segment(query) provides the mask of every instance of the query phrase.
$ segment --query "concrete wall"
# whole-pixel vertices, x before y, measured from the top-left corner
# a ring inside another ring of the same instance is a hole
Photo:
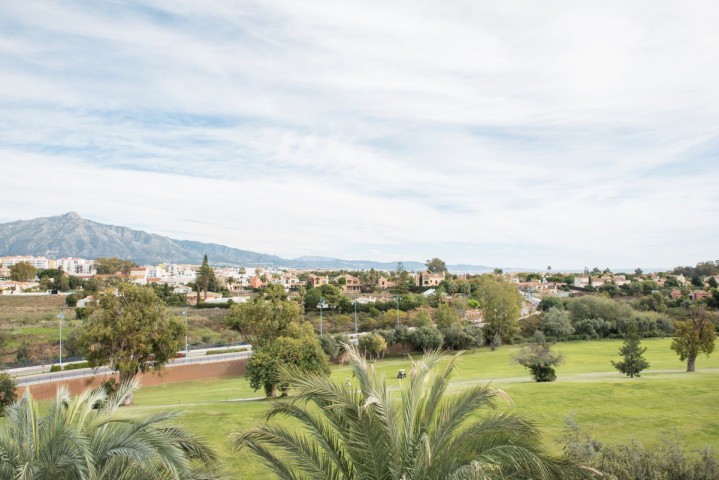
[[[244,375],[248,359],[235,359],[226,361],[191,364],[176,364],[168,367],[157,373],[138,374],[142,386],[149,386],[161,384],[176,383],[205,378],[234,377]],[[17,389],[18,396],[23,395],[28,387],[34,398],[40,400],[51,399],[55,397],[57,389],[61,386],[66,386],[72,395],[76,395],[88,388],[96,388],[115,375],[97,375],[97,376],[66,379],[21,387]]]

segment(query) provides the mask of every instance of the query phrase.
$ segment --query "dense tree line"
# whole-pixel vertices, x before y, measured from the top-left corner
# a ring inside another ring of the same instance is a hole
[[[533,329],[540,330],[549,338],[555,340],[603,338],[623,338],[630,324],[635,324],[641,337],[671,336],[674,332],[674,325],[670,315],[649,311],[637,311],[629,304],[599,295],[588,295],[582,297],[563,299],[556,297],[546,297],[538,304],[541,314],[524,321],[523,334],[528,336]]]
[[[677,275],[681,274],[688,278],[719,275],[719,260],[699,262],[695,267],[687,266],[682,266],[674,268],[672,272],[673,274]]]

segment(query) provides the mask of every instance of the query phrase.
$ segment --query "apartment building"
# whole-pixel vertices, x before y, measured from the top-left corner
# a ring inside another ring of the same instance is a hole
[[[50,261],[46,257],[42,256],[38,257],[32,256],[8,256],[0,258],[0,262],[4,267],[8,268],[22,262],[26,262],[38,269],[46,269],[51,268]]]
[[[95,261],[92,260],[74,257],[66,257],[55,260],[56,267],[66,273],[66,274],[81,277],[91,277],[97,273],[94,265]]]

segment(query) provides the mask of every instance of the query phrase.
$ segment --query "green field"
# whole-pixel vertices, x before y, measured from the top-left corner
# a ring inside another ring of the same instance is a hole
[[[699,371],[690,374],[683,371],[685,367],[669,348],[671,339],[649,339],[643,341],[651,367],[641,378],[629,379],[613,370],[609,361],[616,358],[621,340],[561,343],[555,347],[565,355],[566,362],[557,369],[558,381],[547,384],[534,383],[522,367],[512,364],[511,358],[517,347],[505,346],[493,352],[487,348],[465,353],[451,389],[460,389],[479,382],[505,390],[511,396],[511,404],[503,403],[499,408],[511,408],[536,420],[544,430],[546,447],[559,451],[561,447],[556,440],[561,437],[565,417],[570,414],[599,440],[606,443],[624,443],[631,439],[637,439],[648,445],[657,444],[663,434],[677,435],[691,450],[709,445],[719,450],[719,419],[713,415],[719,400],[719,358],[700,358],[697,363]],[[260,422],[268,403],[256,399],[261,393],[252,391],[244,378],[229,379],[209,379],[184,383],[149,387],[136,393],[134,411],[149,412],[159,408],[172,408],[183,412],[182,423],[206,437],[220,450],[228,469],[239,478],[258,478],[267,473],[261,465],[246,452],[233,453],[227,442],[229,433],[249,428]],[[376,363],[378,371],[386,375],[389,386],[398,389],[400,381],[395,378],[398,369],[408,367],[407,359],[393,358]],[[335,367],[332,376],[341,382],[349,373],[349,367]]]

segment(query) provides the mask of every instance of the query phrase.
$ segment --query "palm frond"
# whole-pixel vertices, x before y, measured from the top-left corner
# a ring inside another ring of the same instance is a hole
[[[346,345],[355,379],[355,387],[341,385],[322,375],[309,375],[296,368],[285,370],[282,378],[298,393],[291,399],[273,403],[266,416],[266,424],[234,436],[235,446],[252,451],[281,479],[381,480],[536,478],[587,478],[586,472],[565,458],[548,455],[541,449],[539,431],[535,424],[522,416],[509,413],[499,413],[477,419],[476,413],[486,408],[494,409],[496,398],[507,398],[504,392],[480,384],[452,395],[446,393],[459,362],[459,353],[449,359],[436,350],[412,362],[408,379],[401,388],[399,399],[394,398],[385,381],[355,347]],[[290,418],[297,422],[297,429],[281,426],[274,421],[279,417]]]
[[[40,478],[92,480],[155,480],[193,478],[219,478],[221,474],[216,467],[216,456],[203,441],[178,427],[167,424],[178,415],[172,412],[164,412],[144,417],[133,416],[117,410],[123,399],[137,388],[137,381],[121,385],[118,395],[108,397],[101,389],[88,390],[73,398],[66,389],[61,388],[43,416],[38,415],[36,402],[28,392],[7,410],[7,420],[0,428],[0,479],[35,479]]]

